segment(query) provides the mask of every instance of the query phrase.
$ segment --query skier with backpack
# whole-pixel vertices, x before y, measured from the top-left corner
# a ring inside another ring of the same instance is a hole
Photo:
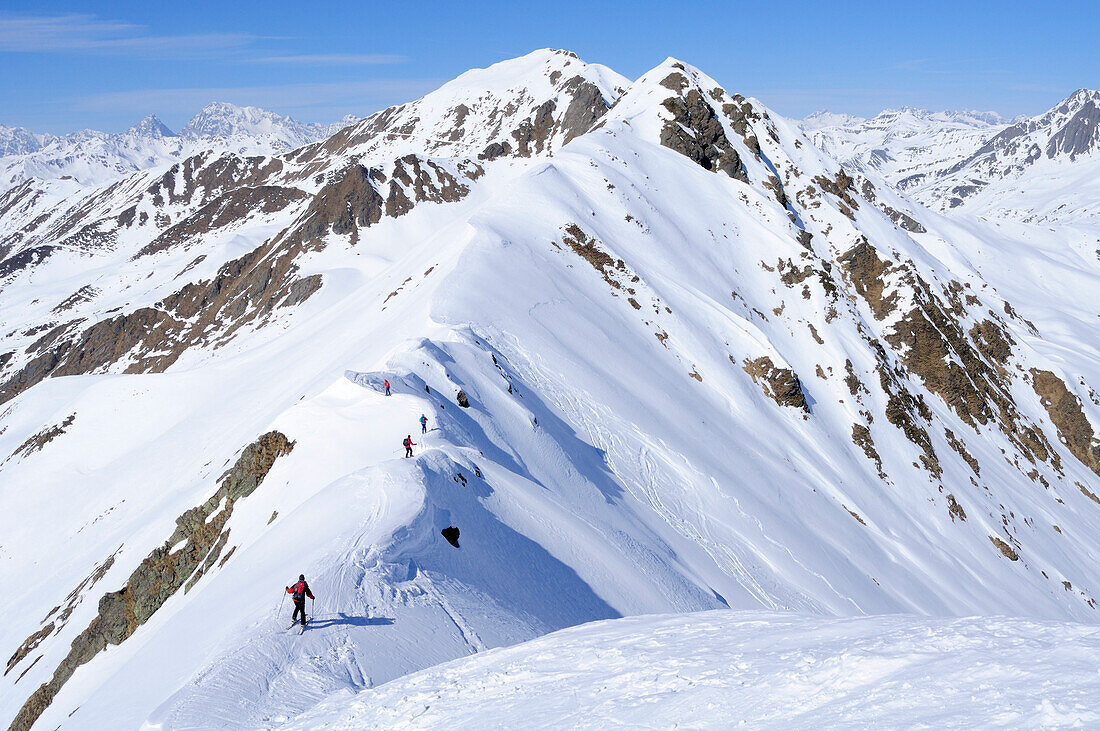
[[[294,610],[292,617],[292,626],[295,624],[300,611],[301,617],[301,623],[304,630],[306,622],[305,600],[307,596],[311,599],[315,599],[304,577],[304,574],[300,574],[299,579],[294,585],[286,587],[286,592],[292,595]]]
[[[384,379],[384,389],[386,397],[391,395],[391,388],[390,383],[388,379]]]
[[[405,457],[408,458],[413,456],[412,447],[416,445],[411,439],[411,435],[408,435],[403,441],[403,446],[405,447],[406,451]]]
[[[419,421],[422,427],[422,434],[426,434],[427,430],[427,424],[428,420],[426,416],[422,414]]]

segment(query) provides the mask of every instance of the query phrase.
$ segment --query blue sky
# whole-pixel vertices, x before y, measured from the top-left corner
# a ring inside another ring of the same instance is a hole
[[[1100,2],[824,2],[605,2],[562,0],[551,2],[327,2],[315,0],[282,4],[249,0],[210,2],[32,2],[5,0],[0,11],[0,122],[57,134],[87,127],[118,132],[152,112],[177,129],[208,100],[258,105],[307,121],[332,121],[348,113],[360,115],[419,96],[464,71],[545,47],[565,48],[634,78],[671,55],[701,68],[729,90],[755,96],[780,113],[798,117],[820,108],[866,115],[897,105],[993,110],[1009,116],[1040,113],[1077,88],[1100,86]]]

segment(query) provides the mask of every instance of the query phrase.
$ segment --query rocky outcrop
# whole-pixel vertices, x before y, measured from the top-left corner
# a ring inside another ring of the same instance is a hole
[[[746,359],[743,364],[743,368],[757,384],[761,386],[767,396],[780,405],[809,411],[807,401],[799,379],[791,369],[777,367],[767,355],[752,360]]]
[[[672,119],[665,122],[660,137],[661,144],[687,157],[707,170],[720,171],[731,177],[747,183],[748,179],[744,167],[736,150],[727,137],[723,125],[714,110],[697,88],[690,88],[685,95],[678,95],[667,98],[662,104],[672,115]],[[680,72],[673,72],[660,83],[675,92],[681,92],[690,85],[686,77]]]
[[[521,157],[528,157],[544,151],[555,127],[553,113],[556,108],[556,103],[552,100],[547,100],[537,107],[527,119],[523,120],[511,134],[516,142],[516,156]]]
[[[1014,562],[1019,560],[1019,556],[1013,547],[1003,540],[994,536],[989,536],[990,540],[993,544],[1002,554],[1006,558]]]
[[[559,122],[563,143],[567,143],[576,137],[588,133],[610,108],[608,102],[596,86],[579,75],[564,82],[562,89],[572,97]]]
[[[298,305],[321,287],[320,274],[299,279],[294,261],[297,250],[280,248],[276,239],[223,266],[212,279],[189,284],[152,307],[145,307],[98,322],[80,330],[78,322],[59,326],[27,348],[28,363],[0,385],[0,403],[8,401],[47,377],[99,372],[116,363],[127,361],[126,373],[163,372],[191,347],[227,341],[244,324],[264,321],[275,307]]]
[[[57,437],[63,434],[75,419],[75,413],[68,416],[62,423],[48,427],[29,438],[17,448],[13,452],[9,459],[17,458],[28,455],[41,450],[47,444]]]
[[[1100,475],[1100,440],[1097,439],[1091,424],[1085,415],[1080,400],[1066,387],[1065,383],[1052,372],[1033,368],[1031,372],[1033,379],[1033,387],[1047,413],[1057,429],[1061,440],[1073,455],[1092,471]]]
[[[927,389],[941,398],[963,421],[972,426],[995,423],[1029,461],[1045,461],[1058,468],[1059,462],[1042,432],[1021,413],[1012,397],[1011,374],[1005,366],[1012,354],[1013,339],[991,312],[965,332],[960,324],[967,314],[967,307],[981,304],[963,285],[954,281],[936,290],[918,274],[911,264],[894,265],[880,258],[874,248],[864,239],[839,259],[854,289],[869,305],[875,318],[881,320],[897,312],[903,299],[909,302],[907,312],[900,316],[884,337],[908,369],[919,377]],[[891,421],[906,431],[922,448],[929,463],[935,462],[930,441],[918,433],[912,418],[913,410],[898,402]],[[897,389],[887,389],[888,393],[901,394]]]
[[[22,707],[10,727],[12,731],[28,731],[78,667],[88,662],[109,645],[121,644],[190,579],[189,586],[217,560],[228,536],[226,525],[237,501],[252,494],[263,481],[278,458],[290,452],[295,444],[279,431],[265,433],[246,448],[233,466],[222,476],[218,491],[203,504],[186,512],[178,518],[176,529],[163,545],[150,553],[134,571],[120,590],[107,593],[100,599],[98,614],[73,642],[70,651],[55,671],[51,679],[36,690]]]
[[[853,284],[856,292],[868,303],[876,320],[882,320],[895,309],[898,298],[896,291],[886,295],[885,276],[895,269],[890,261],[881,259],[875,249],[864,238],[855,246],[840,257],[839,261]]]
[[[307,194],[297,189],[274,186],[238,187],[207,203],[178,223],[170,227],[139,251],[135,258],[157,253],[232,223],[238,222],[257,212],[270,214],[283,210],[292,204],[307,198]]]
[[[874,464],[880,479],[886,479],[886,475],[883,470],[881,458],[874,444],[869,428],[861,424],[853,424],[851,437],[854,444],[862,449],[864,453]]]
[[[829,193],[837,198],[840,212],[854,221],[854,211],[859,209],[859,201],[854,197],[855,190],[854,179],[841,169],[831,178],[821,175],[816,176],[813,180],[824,192]]]

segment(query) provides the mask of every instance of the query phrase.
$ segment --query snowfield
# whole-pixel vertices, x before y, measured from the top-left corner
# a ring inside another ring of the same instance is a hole
[[[1094,231],[938,215],[873,179],[850,175],[791,123],[672,58],[632,82],[566,52],[545,50],[467,74],[420,100],[373,115],[320,142],[274,157],[205,153],[98,187],[25,182],[0,196],[0,535],[0,586],[21,586],[20,611],[0,626],[0,713],[15,729],[224,728],[331,725],[486,725],[491,707],[506,724],[591,725],[999,725],[1099,724],[1095,628],[1100,626],[1100,267]],[[312,626],[299,636],[283,587],[304,571],[317,598]],[[413,459],[403,458],[406,434],[417,443]],[[458,548],[440,530],[459,528]]]
[[[800,615],[718,610],[684,615],[655,615],[598,622],[560,631],[510,648],[491,650],[425,670],[358,694],[338,693],[280,729],[547,728],[999,728],[1095,727],[1100,721],[1099,628],[1093,625],[1050,623],[1003,618],[930,619],[905,615],[833,619]]]

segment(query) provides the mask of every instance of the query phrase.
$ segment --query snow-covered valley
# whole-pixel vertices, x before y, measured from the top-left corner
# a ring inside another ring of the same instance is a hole
[[[652,723],[706,725],[734,703],[758,706],[757,723],[808,725],[814,684],[833,688],[818,700],[855,724],[959,723],[969,687],[978,724],[1095,723],[1096,675],[1078,675],[1095,649],[1100,541],[1100,243],[1087,225],[1053,227],[929,211],[870,172],[857,175],[817,148],[798,126],[672,58],[634,81],[564,52],[542,51],[460,77],[423,99],[369,116],[321,141],[275,156],[208,150],[97,186],[30,178],[0,195],[0,509],[9,517],[0,544],[0,580],[26,588],[20,613],[0,630],[7,661],[0,712],[16,728],[243,728],[398,725],[424,685],[437,683],[429,704],[449,709],[480,687],[454,724],[476,727],[490,713],[547,712],[546,725],[573,725],[562,706],[524,704],[536,684],[489,688],[514,667],[630,645],[667,630],[671,643],[651,649],[661,672],[638,693],[659,693],[678,656],[709,642],[699,666],[721,682],[684,702],[719,705],[712,716],[682,717],[673,703]],[[1067,673],[1011,710],[977,685],[1010,679],[1043,643],[1034,677],[1064,661]],[[1000,658],[997,669],[958,688],[945,716],[906,716],[955,678],[971,675],[981,652]],[[284,586],[303,571],[317,596],[307,631],[291,630]],[[919,637],[937,649],[896,707],[873,705],[892,691],[890,671],[919,660]],[[578,665],[571,687],[591,700],[594,676],[625,678],[626,665]],[[798,651],[819,659],[829,677],[799,673]],[[646,697],[618,696],[603,718]],[[850,657],[868,658],[870,676],[849,671]],[[787,696],[764,694],[782,676],[792,686]],[[864,706],[854,688],[881,682]],[[455,547],[439,531],[459,528]]]

